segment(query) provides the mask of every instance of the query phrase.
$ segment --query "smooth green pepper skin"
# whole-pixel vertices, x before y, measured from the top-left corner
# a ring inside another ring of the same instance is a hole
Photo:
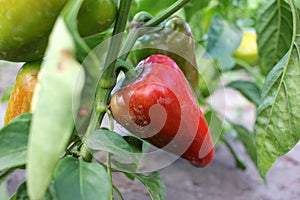
[[[15,0],[0,0],[0,19],[1,17],[0,26],[0,59],[19,62],[36,60],[43,55],[47,42],[47,38],[57,17],[65,4],[68,0],[21,0],[23,1]]]
[[[0,60],[6,60],[16,62],[29,62],[42,58],[48,42],[48,37],[57,18],[67,1],[68,0],[0,0]],[[80,24],[79,28],[82,32],[81,36],[85,36],[99,32],[109,27],[114,20],[116,12],[116,7],[113,0],[85,0],[80,11],[79,22],[84,24]],[[86,22],[86,17],[90,18],[90,22]],[[88,8],[92,8],[93,12],[90,12]]]
[[[174,60],[180,67],[189,83],[197,95],[199,94],[199,79],[195,56],[195,49],[193,37],[189,25],[182,19],[178,17],[172,17],[165,21],[160,29],[151,33],[145,35],[139,38],[136,43],[134,47],[134,51],[130,52],[129,58],[131,62],[135,67],[138,63],[142,60],[153,54],[162,54],[167,56]]]
[[[117,12],[117,8],[113,0],[85,0],[79,12],[78,17],[78,26],[79,32],[83,37],[95,34],[101,32],[105,30],[111,25],[115,18]]]

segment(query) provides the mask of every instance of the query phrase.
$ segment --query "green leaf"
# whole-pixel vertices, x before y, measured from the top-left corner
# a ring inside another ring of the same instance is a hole
[[[209,126],[209,129],[214,142],[215,145],[218,141],[219,141],[221,136],[223,132],[223,128],[224,124],[223,122],[218,115],[216,111],[210,110],[209,111],[205,113],[205,119],[206,119]]]
[[[292,44],[289,51],[286,54],[280,61],[271,71],[267,77],[262,93],[262,102],[259,107],[257,113],[257,121],[255,127],[257,151],[257,166],[262,177],[264,177],[277,158],[285,154],[289,151],[297,144],[300,139],[299,125],[300,123],[300,108],[299,110],[300,95],[299,91],[300,85],[300,59],[299,61],[300,53],[299,51],[300,47],[300,34],[299,16],[293,4],[291,4],[291,9],[293,12],[293,37]]]
[[[90,163],[86,162],[79,158],[79,159],[72,157],[67,157],[61,160],[56,169],[54,175],[55,187],[57,194],[58,200],[73,199],[82,200],[86,199],[105,200],[109,199],[111,188],[112,187],[110,183],[109,178],[104,167],[98,163]]]
[[[139,3],[139,8],[137,12],[141,11],[145,11],[149,13],[154,16],[156,15],[170,6],[177,1],[175,0],[166,0],[155,3],[153,3],[153,0],[140,0]]]
[[[259,12],[257,20],[257,28],[256,26],[258,37],[258,48],[259,52],[260,62],[261,71],[266,75],[285,54],[286,54],[290,47],[292,40],[292,36],[293,22],[291,9],[288,3],[284,0],[271,0],[266,2],[262,7]]]
[[[130,145],[127,142],[122,136],[117,133],[104,129],[100,129],[95,131],[88,135],[86,139],[85,143],[87,147],[93,150],[100,150],[109,152],[113,154],[118,155],[122,157],[127,157],[129,153],[133,152]]]
[[[3,176],[0,176],[0,199],[5,200],[9,199],[8,187],[7,182],[7,178],[8,174],[7,174]]]
[[[16,194],[14,194],[8,199],[11,200],[18,200],[16,198]]]
[[[7,87],[5,90],[5,94],[3,94],[1,99],[1,103],[3,103],[9,100],[10,97],[13,90],[13,87]]]
[[[159,173],[160,172],[153,172],[147,176],[142,174],[130,174],[139,180],[140,182],[144,184],[148,191],[150,195],[152,200],[165,200],[166,198],[166,189],[161,176]]]
[[[2,94],[1,103],[5,103],[5,102],[9,101],[11,94],[4,94],[3,96]]]
[[[242,142],[242,143],[246,150],[248,155],[249,155],[255,165],[257,162],[256,149],[255,142],[255,138],[254,134],[249,131],[244,127],[239,125],[234,125],[234,127],[237,132],[237,139]]]
[[[193,15],[194,15],[199,11],[206,7],[209,4],[210,0],[195,1],[195,0],[194,1],[190,1],[184,8],[186,18],[187,22],[188,20],[189,22]]]
[[[74,129],[74,123],[73,114],[77,112],[78,103],[84,80],[84,74],[81,73],[81,65],[73,58],[75,46],[72,38],[66,27],[62,18],[58,18],[56,23],[50,36],[49,43],[46,53],[46,58],[42,64],[38,83],[33,97],[32,106],[33,115],[30,130],[27,165],[28,173],[28,186],[29,194],[32,199],[40,199],[44,194],[50,183],[53,172],[60,158],[67,146]]]
[[[31,114],[27,113],[18,116],[13,120],[6,126],[0,130],[0,171],[19,166],[24,165],[26,162],[27,143],[28,141],[29,128],[31,120]]]
[[[199,42],[203,42],[204,36],[206,36],[207,33],[213,17],[217,12],[218,14],[219,10],[218,8],[214,6],[215,7],[208,7],[204,9],[202,9],[197,12],[193,13],[191,16],[187,21],[191,28],[192,27],[193,38],[197,41]],[[187,17],[188,19],[188,15],[186,12]]]
[[[16,200],[27,200],[29,199],[27,187],[26,182],[23,182],[23,183],[19,185],[15,194],[15,196],[14,194]],[[41,200],[57,200],[56,194],[54,190],[54,186],[53,181],[52,183]]]
[[[230,142],[226,139],[228,138],[223,137],[222,140],[225,144],[231,153],[233,157],[234,158],[236,163],[236,167],[241,168],[239,169],[245,170],[247,167],[246,163],[242,160],[237,152]]]
[[[213,18],[209,30],[208,34],[207,51],[211,57],[216,58],[217,58],[221,66],[222,70],[228,70],[234,67],[235,62],[232,56],[233,53],[239,45],[240,42],[242,38],[242,32],[235,26],[225,21],[221,16],[217,14]]]
[[[196,59],[198,68],[199,80],[199,86],[201,95],[205,98],[213,94],[215,90],[219,87],[219,85],[221,78],[221,74],[215,63],[213,59],[207,56],[206,52],[202,46],[198,45],[196,45]]]
[[[240,80],[236,80],[238,81],[233,81],[227,84],[226,86],[237,90],[238,91],[245,97],[249,100],[257,105],[259,105],[261,101],[260,94],[260,88],[258,87],[256,83],[250,81]]]
[[[115,165],[114,167],[120,170],[125,171],[136,171],[139,164],[142,149],[138,149],[143,146],[140,142],[134,141],[135,145],[131,140],[131,146],[120,134],[104,129],[100,129],[95,131],[88,135],[85,142],[88,148],[94,150],[99,151],[99,150],[108,152],[112,154],[111,159],[112,163]],[[129,139],[133,140],[133,138]]]
[[[300,0],[295,0],[295,4],[298,9],[300,9]]]
[[[123,138],[130,146],[132,150],[132,152],[137,153],[141,153],[143,152],[143,148],[144,142],[138,138],[133,136],[123,136]]]

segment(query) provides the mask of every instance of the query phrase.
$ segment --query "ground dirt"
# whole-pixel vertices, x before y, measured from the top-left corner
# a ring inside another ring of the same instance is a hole
[[[255,167],[247,155],[242,145],[234,140],[229,138],[243,160],[247,163],[248,167],[245,171],[236,168],[234,159],[229,151],[226,147],[221,145],[216,149],[215,158],[212,164],[205,168],[195,168],[186,161],[181,159],[168,166],[161,170],[161,174],[166,185],[167,195],[167,200],[266,200],[295,200],[300,199],[300,143],[286,155],[278,159],[267,175],[267,178],[265,182],[261,179]],[[216,104],[216,108],[225,114],[229,119],[246,126],[247,128],[252,129],[255,117],[255,108],[236,92],[232,90],[227,90],[220,89],[211,99],[217,99]],[[146,189],[138,182],[129,180],[121,174],[114,174],[114,183],[120,189],[126,200],[144,200],[151,199],[147,194]],[[0,98],[5,92],[5,87],[13,85],[15,77],[19,67],[18,65],[0,64]],[[14,192],[19,184],[26,178],[26,172],[23,170],[17,170],[10,176],[9,183],[9,189],[10,193]],[[3,125],[3,119],[7,103],[0,104],[0,129]]]

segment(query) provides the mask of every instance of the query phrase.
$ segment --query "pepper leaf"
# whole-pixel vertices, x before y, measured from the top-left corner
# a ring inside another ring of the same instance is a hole
[[[144,149],[144,142],[136,137],[132,136],[123,136],[123,139],[130,145],[133,152],[138,153],[142,153]]]
[[[8,187],[7,182],[7,178],[8,174],[3,175],[5,176],[0,176],[0,199],[4,199],[3,200],[9,199]]]
[[[242,170],[246,170],[247,168],[247,164],[242,160],[237,152],[233,146],[227,139],[226,137],[222,137],[222,140],[225,144],[231,153],[233,157],[234,158],[236,163],[236,167],[240,168]]]
[[[142,149],[137,149],[142,147],[141,141],[139,142],[132,138],[127,143],[128,137],[124,138],[117,133],[105,129],[101,129],[95,131],[88,135],[87,139],[86,139],[85,143],[87,147],[93,150],[99,151],[99,150],[108,152],[112,154],[111,159],[114,168],[120,169],[123,171],[128,171],[132,172],[136,171],[139,164],[139,160],[141,155]]]
[[[238,81],[233,81],[227,84],[226,86],[235,89],[241,93],[245,97],[249,100],[257,105],[259,105],[260,101],[261,101],[260,94],[261,91],[260,90],[256,83],[250,81],[240,80],[236,80]]]
[[[17,117],[13,120],[6,126],[0,130],[0,171],[2,171],[14,167],[20,166],[26,164],[27,144],[28,140],[29,128],[31,120],[31,114],[27,113],[21,115]]]
[[[209,2],[211,1],[209,0],[203,0],[201,1],[190,1],[184,8],[185,13],[186,17],[186,20],[189,21],[190,21],[190,20],[194,14],[195,14],[202,9],[203,9],[208,6]]]
[[[142,174],[130,174],[134,177],[137,178],[140,182],[144,184],[148,191],[150,195],[152,200],[165,200],[166,198],[166,189],[161,176],[159,173],[160,172],[153,172],[147,176]]]
[[[297,11],[292,1],[290,5],[293,12],[293,38],[291,48],[280,61],[271,71],[267,77],[262,93],[262,102],[259,107],[257,120],[255,128],[256,134],[257,156],[257,165],[260,173],[263,179],[269,169],[278,157],[284,155],[296,145],[300,139],[299,125],[300,121],[300,107],[299,109],[300,95],[299,91],[300,85],[300,58],[300,25]]]
[[[205,113],[205,119],[206,119],[209,126],[210,133],[213,139],[215,146],[219,142],[223,132],[224,132],[223,128],[224,124],[225,123],[221,120],[216,111],[212,110],[210,110]]]
[[[54,175],[54,180],[56,193],[59,200],[70,199],[90,199],[105,200],[109,199],[112,187],[110,183],[109,178],[104,167],[98,163],[90,163],[83,161],[80,157],[79,159],[72,157],[67,157],[61,160],[56,169]]]
[[[16,198],[16,194],[14,194],[8,199],[11,200],[18,200]]]
[[[24,183],[20,184],[16,191],[15,196],[14,194],[16,200],[27,200],[29,199],[28,192],[26,184],[26,182],[22,182]],[[43,198],[40,200],[58,200],[56,196],[55,189],[54,191],[54,186],[53,182],[52,182],[45,194]]]
[[[83,86],[84,76],[81,72],[81,65],[73,58],[75,46],[72,38],[66,27],[62,18],[58,18],[56,23],[50,36],[49,43],[46,53],[46,58],[42,64],[39,79],[34,94],[32,102],[32,109],[33,113],[28,146],[28,154],[27,163],[28,181],[27,183],[30,199],[38,199],[42,198],[51,180],[53,172],[60,158],[67,146],[74,129],[74,123],[73,114],[77,112],[80,95]]]
[[[132,153],[133,152],[130,146],[127,142],[122,136],[117,133],[104,129],[99,129],[89,134],[85,142],[86,145],[91,149],[96,150],[100,150],[109,152],[113,154],[119,155],[122,157],[126,157],[128,160],[127,156],[129,156],[128,153]]]
[[[262,72],[266,75],[274,66],[286,53],[289,49],[292,41],[292,33],[293,25],[292,12],[290,7],[288,3],[284,0],[271,0],[266,2],[259,11],[257,23],[257,28],[256,26],[258,37],[258,46],[260,61],[260,65]]]
[[[244,127],[243,126],[234,124],[234,127],[237,132],[237,139],[242,142],[242,143],[251,159],[255,165],[257,162],[256,149],[255,142],[255,138],[254,134],[249,131]]]
[[[175,0],[167,0],[161,1],[159,2],[160,3],[154,4],[152,0],[140,0],[139,2],[138,11],[136,12],[145,11],[149,13],[154,16],[158,14],[162,11],[169,7],[170,6],[177,1]]]
[[[220,86],[221,74],[219,70],[212,59],[211,58],[206,56],[206,52],[204,50],[201,45],[196,45],[196,60],[198,68],[199,78],[199,86],[201,95],[205,98],[213,94],[216,89]]]
[[[13,91],[13,87],[8,87],[5,89],[5,93],[2,95],[1,102],[2,103],[3,103],[9,100],[12,92]]]
[[[208,37],[207,48],[206,46],[207,51],[212,58],[214,58],[218,59],[218,60],[221,65],[221,69],[225,71],[230,69],[234,67],[235,62],[232,56],[233,53],[239,45],[240,42],[242,38],[242,32],[235,26],[225,21],[221,16],[221,15],[218,14],[213,17],[210,28],[209,27]]]

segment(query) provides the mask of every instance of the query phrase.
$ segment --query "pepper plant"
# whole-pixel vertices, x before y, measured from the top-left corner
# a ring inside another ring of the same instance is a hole
[[[113,0],[23,1],[16,4],[10,0],[0,1],[0,59],[15,62],[27,62],[20,71],[10,98],[4,125],[0,131],[0,199],[112,199],[117,196],[123,200],[121,192],[114,184],[112,173],[122,172],[131,180],[138,179],[146,188],[153,200],[166,199],[166,189],[158,171],[181,157],[201,168],[212,162],[215,148],[223,143],[228,147],[236,161],[237,167],[243,169],[247,167],[229,141],[228,136],[241,141],[263,179],[277,158],[285,154],[298,143],[300,136],[297,126],[299,121],[298,103],[300,99],[298,94],[300,57],[299,48],[300,42],[299,3],[292,0],[242,0],[238,1],[204,0],[167,0],[154,5],[152,0]],[[219,87],[236,89],[256,107],[257,111],[254,129],[250,130],[227,119],[225,115],[216,110],[209,98]],[[26,168],[27,179],[11,197],[8,193],[7,184],[8,177],[16,168]],[[238,79],[222,85],[221,76],[243,70],[251,80]],[[127,129],[126,134],[117,131],[114,126],[115,120]],[[24,16],[31,18],[30,23],[19,21]],[[102,123],[107,115],[109,123]],[[24,5],[29,9],[23,13]],[[33,76],[38,80],[30,81]],[[98,155],[105,152],[105,157]]]

